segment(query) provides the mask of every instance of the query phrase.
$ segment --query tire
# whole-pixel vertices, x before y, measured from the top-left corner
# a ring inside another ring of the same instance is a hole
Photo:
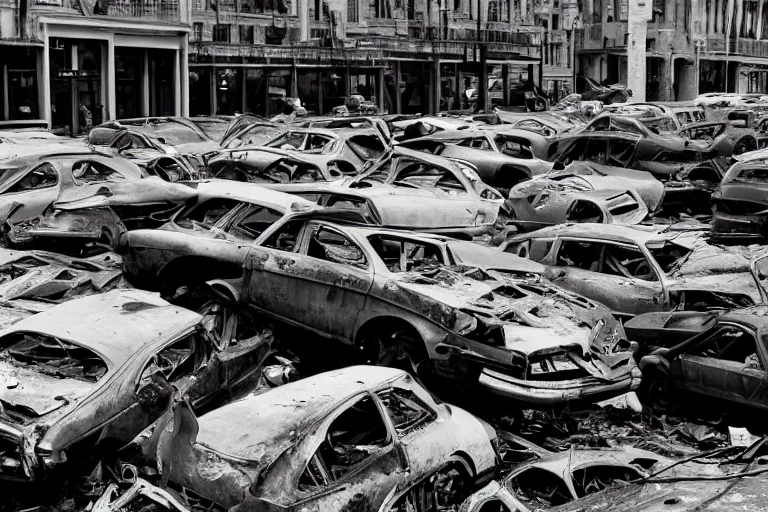
[[[663,413],[669,412],[672,408],[674,401],[672,384],[668,376],[657,370],[653,370],[643,375],[643,379],[640,387],[638,393],[641,402],[649,408],[656,412]]]
[[[422,339],[412,327],[406,324],[394,325],[387,326],[383,323],[377,323],[375,327],[370,325],[358,346],[364,363],[370,365],[391,367],[403,370],[417,377],[424,374],[431,365],[425,348]]]

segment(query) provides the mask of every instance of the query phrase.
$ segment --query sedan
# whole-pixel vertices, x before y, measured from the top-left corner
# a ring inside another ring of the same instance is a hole
[[[0,393],[0,480],[55,482],[92,466],[98,457],[126,444],[168,409],[174,388],[189,396],[192,406],[198,410],[228,400],[234,393],[247,390],[260,374],[261,363],[271,350],[265,338],[230,346],[230,339],[219,335],[211,316],[171,305],[154,294],[138,290],[121,289],[70,301],[18,322],[0,333],[0,372],[3,382]]]

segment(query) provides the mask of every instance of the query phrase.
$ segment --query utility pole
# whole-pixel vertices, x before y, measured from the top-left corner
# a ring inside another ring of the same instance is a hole
[[[488,94],[487,57],[487,46],[481,33],[482,21],[482,0],[477,0],[477,36],[479,49],[480,71],[478,78],[478,110],[481,112],[488,112],[487,100]]]
[[[627,59],[628,63],[628,88],[632,91],[634,101],[643,102],[646,98],[646,54],[647,24],[652,18],[652,0],[629,0]]]

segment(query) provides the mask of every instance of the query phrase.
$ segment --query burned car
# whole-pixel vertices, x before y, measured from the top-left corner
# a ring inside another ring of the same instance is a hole
[[[666,510],[683,512],[708,503],[728,488],[725,473],[713,464],[698,464],[689,461],[679,465],[673,460],[650,451],[624,446],[613,448],[589,449],[573,449],[544,456],[538,460],[527,462],[514,469],[500,482],[494,481],[476,493],[463,504],[461,510],[467,512],[511,511],[524,512],[547,510],[566,512],[609,510],[617,510],[617,504],[621,503],[621,510],[636,512],[651,512]],[[644,481],[657,474],[661,475],[657,481]]]
[[[466,239],[472,239],[492,233],[495,227],[485,222],[476,222],[478,218],[467,215],[467,209],[457,202],[445,200],[438,196],[416,188],[392,186],[381,186],[362,188],[344,188],[318,184],[292,184],[288,185],[264,185],[269,188],[301,197],[326,208],[353,210],[359,211],[370,225],[386,228],[426,232]]]
[[[496,222],[503,197],[498,191],[484,183],[473,168],[448,159],[396,146],[366,170],[347,183],[348,188],[359,189],[382,187],[400,189],[411,189],[411,194],[423,197],[423,201],[449,217],[451,223],[460,226],[491,226]]]
[[[467,386],[536,405],[596,399],[629,391],[639,384],[637,371],[620,325],[605,308],[546,283],[540,276],[543,266],[469,242],[440,237],[346,225],[303,217],[274,224],[246,251],[234,245],[217,244],[198,238],[195,248],[206,269],[232,264],[233,275],[216,284],[234,305],[339,341],[356,348],[361,359],[371,364],[388,365],[400,360],[415,372],[440,375]],[[123,265],[127,280],[160,286],[164,279],[161,261],[181,243],[179,239],[159,231],[131,231]],[[245,275],[233,272],[237,264],[244,265]],[[195,279],[185,271],[187,282]]]
[[[208,160],[209,177],[252,183],[291,183],[328,182],[342,179],[345,175],[352,176],[358,174],[358,169],[347,165],[333,155],[311,154],[278,148],[256,147],[244,147],[233,149],[221,150]]]
[[[728,239],[743,240],[747,239],[764,240],[768,237],[768,170],[768,153],[761,150],[743,156],[728,171],[712,195],[712,238],[724,240]]]
[[[541,174],[562,166],[540,159],[531,152],[531,143],[525,131],[522,137],[507,133],[503,136],[488,131],[474,130],[464,130],[462,131],[444,131],[436,134],[399,143],[401,147],[441,156],[474,168],[483,181],[505,193],[514,185],[535,175]],[[537,134],[530,134],[535,138]]]
[[[240,341],[221,335],[208,311],[203,315],[170,304],[154,294],[139,290],[122,289],[70,301],[18,322],[0,333],[0,372],[4,381],[0,394],[0,480],[57,482],[67,476],[77,475],[99,456],[126,444],[167,410],[174,388],[188,395],[193,406],[201,409],[228,399],[237,392],[248,388],[270,350],[268,338]]]
[[[540,229],[535,232],[511,237],[499,250],[528,257],[549,267],[547,274],[554,283],[605,305],[618,316],[629,317],[648,312],[679,310],[729,309],[748,306],[762,302],[761,293],[750,270],[752,255],[749,248],[729,248],[708,243],[705,231],[672,226],[629,226],[598,224],[567,224]]]
[[[518,184],[513,187],[505,204],[505,209],[508,213],[512,224],[522,231],[529,231],[549,226],[570,222],[581,222],[615,224],[636,224],[641,222],[648,216],[648,209],[638,193],[630,189],[593,189],[571,181],[557,180],[541,177]]]
[[[632,93],[624,84],[602,85],[592,78],[585,75],[579,75],[575,77],[576,83],[576,91],[584,100],[589,101],[596,100],[606,104],[627,102]]]
[[[356,503],[360,510],[378,510],[393,492],[437,471],[454,478],[451,487],[467,489],[477,482],[487,481],[496,465],[496,434],[493,428],[460,408],[439,403],[407,373],[394,369],[356,366],[320,374],[279,387],[269,392],[237,401],[202,416],[188,429],[169,417],[170,429],[182,431],[178,441],[183,448],[171,454],[169,462],[159,456],[163,434],[142,442],[143,451],[169,472],[163,474],[170,490],[178,492],[177,502],[189,497],[194,504],[206,501],[212,511],[232,510],[335,511]],[[113,496],[107,496],[98,512],[117,509],[104,503]],[[139,483],[145,490],[157,492],[145,483]],[[192,511],[194,507],[188,502],[183,505]]]
[[[626,323],[627,332],[642,346],[644,355],[638,363],[644,374],[639,396],[647,405],[661,411],[667,411],[675,405],[675,397],[684,393],[719,401],[728,407],[737,406],[762,412],[768,410],[768,393],[764,384],[768,378],[768,308],[762,306],[719,312],[684,312],[650,313],[638,316]]]

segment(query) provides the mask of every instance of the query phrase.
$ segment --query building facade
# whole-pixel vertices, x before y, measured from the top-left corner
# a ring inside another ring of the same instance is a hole
[[[706,92],[768,92],[768,35],[766,7],[764,0],[653,0],[651,19],[647,23],[647,35],[645,39],[646,77],[646,100],[687,100]],[[576,32],[577,72],[599,82],[616,83],[627,83],[627,53],[629,0],[580,0],[579,7],[583,20],[583,29]]]
[[[191,114],[229,114],[246,111],[268,116],[278,113],[283,96],[298,97],[310,112],[325,113],[344,102],[350,94],[360,94],[390,113],[422,113],[468,108],[471,102],[469,90],[477,88],[482,75],[487,75],[489,105],[510,103],[510,85],[531,80],[540,82],[543,27],[534,23],[533,11],[525,0],[193,0],[189,54]]]
[[[56,132],[74,135],[85,132],[89,125],[116,118],[149,115],[181,115],[187,112],[188,98],[187,63],[188,34],[191,29],[189,5],[186,0],[28,0],[1,0],[0,5],[0,64],[2,68],[3,120],[44,119]]]

